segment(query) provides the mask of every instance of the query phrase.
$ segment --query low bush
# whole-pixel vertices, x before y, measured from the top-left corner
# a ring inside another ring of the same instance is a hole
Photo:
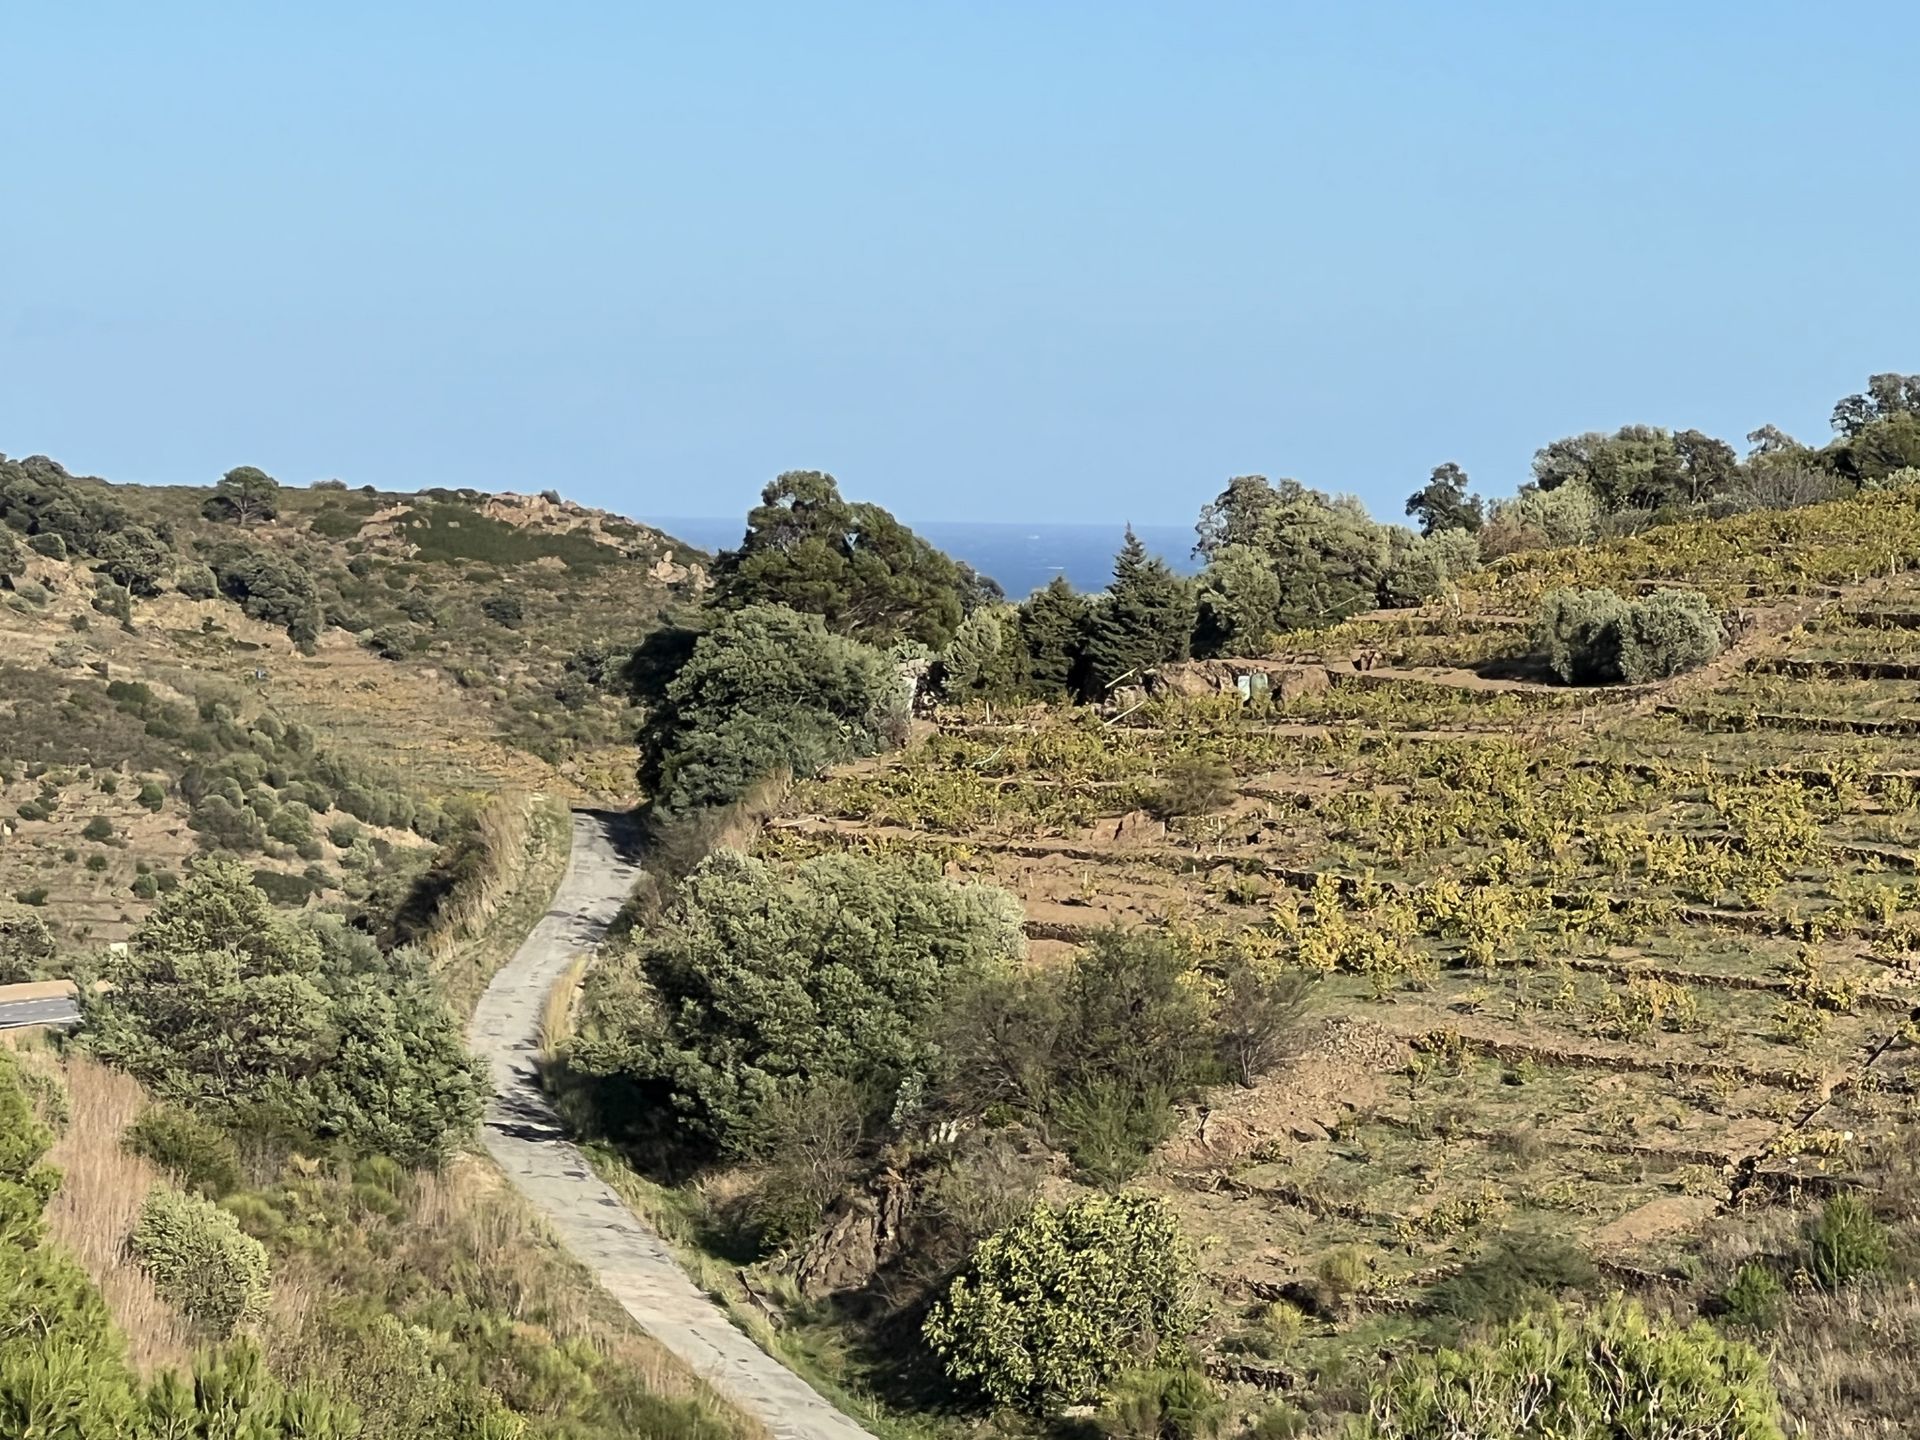
[[[923,1334],[952,1379],[972,1385],[996,1403],[1044,1415],[1066,1406],[1096,1401],[1114,1379],[1133,1368],[1179,1364],[1200,1317],[1193,1302],[1194,1264],[1171,1211],[1163,1200],[1137,1193],[1091,1196],[1066,1205],[1037,1204],[1026,1216],[984,1240],[925,1321]]]
[[[1773,1268],[1760,1261],[1751,1261],[1742,1265],[1720,1299],[1721,1316],[1729,1323],[1757,1329],[1770,1329],[1779,1319],[1784,1305],[1785,1285]]]
[[[244,1233],[233,1215],[201,1197],[159,1186],[147,1198],[131,1238],[132,1250],[160,1294],[184,1314],[222,1336],[263,1314],[270,1285],[270,1264],[264,1245]]]
[[[1765,1359],[1749,1345],[1725,1338],[1704,1322],[1683,1329],[1650,1319],[1632,1302],[1617,1299],[1578,1319],[1552,1307],[1502,1325],[1479,1344],[1410,1357],[1396,1364],[1373,1390],[1365,1418],[1353,1423],[1350,1440],[1548,1440],[1574,1436],[1606,1437],[1610,1440],[1681,1440],[1690,1436],[1720,1440],[1782,1440],[1779,1406]]]
[[[1152,801],[1153,812],[1163,818],[1199,816],[1220,810],[1230,803],[1234,795],[1235,778],[1233,770],[1225,761],[1213,756],[1191,756],[1174,761]]]
[[[123,1135],[123,1143],[129,1152],[143,1157],[173,1174],[183,1187],[214,1199],[238,1189],[243,1179],[238,1151],[232,1137],[224,1130],[175,1105],[153,1105],[141,1113]]]
[[[0,984],[22,983],[44,977],[56,953],[55,942],[45,923],[26,903],[0,901]]]
[[[1808,1271],[1822,1289],[1833,1292],[1862,1277],[1886,1270],[1891,1256],[1890,1233],[1861,1198],[1844,1193],[1834,1196],[1804,1228]]]
[[[1709,601],[1696,590],[1666,589],[1632,603],[1605,589],[1561,589],[1548,594],[1534,620],[1531,642],[1557,677],[1566,684],[1645,683],[1675,675],[1711,660],[1725,645],[1725,633]]]

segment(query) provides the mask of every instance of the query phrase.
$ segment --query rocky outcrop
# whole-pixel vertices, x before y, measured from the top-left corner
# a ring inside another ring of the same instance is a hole
[[[1164,665],[1149,676],[1149,693],[1194,696],[1233,693],[1239,688],[1241,677],[1255,675],[1265,677],[1266,693],[1278,704],[1299,696],[1327,691],[1331,682],[1326,666],[1296,662],[1224,658]]]
[[[866,1192],[844,1197],[829,1213],[821,1228],[794,1264],[794,1281],[804,1297],[817,1298],[859,1290],[902,1252],[912,1208],[913,1193],[906,1179],[889,1169]]]

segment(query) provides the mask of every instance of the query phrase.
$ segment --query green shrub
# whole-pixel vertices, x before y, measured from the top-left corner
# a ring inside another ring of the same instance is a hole
[[[32,907],[44,906],[49,894],[48,888],[44,886],[36,886],[22,889],[14,892],[14,898],[19,904]]]
[[[362,636],[361,644],[380,658],[391,660],[402,660],[419,648],[419,632],[412,626],[399,623],[390,623],[373,629]]]
[[[1020,910],[1011,897],[993,887],[955,884],[925,864],[835,854],[784,866],[722,849],[693,871],[674,906],[625,963],[600,967],[589,980],[570,1066],[628,1098],[601,1118],[613,1128],[692,1130],[734,1153],[753,1153],[768,1140],[769,1103],[778,1093],[838,1078],[869,1091],[883,1112],[913,1101],[939,1058],[931,1024],[963,979],[1017,958],[1022,944]],[[656,997],[645,1006],[634,1003],[642,989]]]
[[[82,832],[82,839],[98,843],[104,842],[112,838],[114,832],[111,822],[103,816],[96,816],[88,821]]]
[[[136,898],[152,901],[158,895],[158,882],[152,874],[138,875],[131,884],[131,892]]]
[[[852,756],[873,753],[901,737],[906,698],[897,667],[878,651],[830,633],[819,617],[765,604],[722,616],[696,641],[651,711],[644,736],[643,780],[660,815],[730,804],[779,771],[805,778]]]
[[[1126,1375],[1116,1385],[1096,1421],[1099,1432],[1112,1440],[1209,1440],[1220,1433],[1227,1407],[1199,1366],[1189,1361],[1171,1367],[1150,1369]]]
[[[1533,649],[1543,654],[1550,669],[1563,683],[1585,685],[1617,682],[1622,678],[1619,665],[1620,634],[1632,607],[1610,589],[1561,589],[1547,595],[1534,619],[1532,634]]]
[[[15,811],[20,818],[27,821],[38,822],[47,820],[53,812],[53,808],[43,800],[30,800],[20,804]]]
[[[1561,589],[1548,594],[1534,620],[1532,642],[1557,677],[1567,684],[1645,683],[1677,674],[1713,659],[1725,644],[1725,634],[1711,605],[1697,590],[1665,589],[1632,603],[1605,589]]]
[[[1026,1216],[984,1240],[925,1321],[923,1334],[953,1379],[974,1385],[995,1402],[1039,1414],[1095,1400],[1116,1377],[1134,1367],[1178,1364],[1200,1317],[1192,1298],[1195,1275],[1192,1257],[1165,1202],[1142,1194],[1093,1195],[1067,1205],[1037,1204]]]
[[[29,536],[28,543],[30,549],[45,557],[56,560],[66,560],[69,554],[68,547],[61,535],[47,531]]]
[[[518,628],[524,617],[524,605],[517,596],[506,594],[488,596],[481,602],[480,611],[488,619],[506,628]]]
[[[1170,1093],[1162,1086],[1135,1087],[1119,1079],[1096,1078],[1061,1095],[1050,1115],[1050,1132],[1087,1178],[1102,1184],[1120,1183],[1137,1173],[1153,1149],[1174,1132],[1176,1120]]]
[[[96,853],[89,856],[85,864],[87,871],[95,873],[104,873],[110,866],[109,858],[103,853]]]
[[[146,781],[141,786],[137,796],[138,803],[151,812],[158,812],[165,804],[166,794],[164,790],[156,781]]]
[[[1830,1293],[1858,1278],[1886,1270],[1892,1253],[1888,1231],[1862,1199],[1848,1192],[1835,1196],[1824,1205],[1819,1215],[1803,1228],[1808,1251],[1807,1267],[1817,1284]]]
[[[22,983],[45,977],[56,954],[55,942],[45,923],[27,907],[28,902],[0,902],[0,984]]]
[[[1371,1393],[1367,1415],[1351,1427],[1352,1440],[1557,1440],[1575,1436],[1625,1440],[1782,1440],[1779,1409],[1765,1359],[1746,1344],[1724,1338],[1703,1322],[1683,1329],[1650,1320],[1635,1303],[1617,1299],[1595,1312],[1574,1319],[1555,1306],[1500,1326],[1482,1343],[1410,1357],[1394,1365]]]
[[[218,582],[211,567],[203,563],[194,563],[183,567],[176,578],[175,585],[179,593],[190,600],[201,601],[213,599],[219,592]]]
[[[126,1130],[123,1141],[126,1148],[171,1172],[183,1187],[209,1197],[218,1197],[238,1189],[242,1181],[239,1153],[228,1132],[175,1105],[152,1105],[145,1110]]]
[[[1751,1261],[1742,1265],[1721,1297],[1722,1313],[1728,1322],[1757,1329],[1769,1329],[1778,1321],[1783,1307],[1785,1286],[1773,1268],[1760,1261]]]
[[[1718,616],[1705,596],[1698,591],[1668,588],[1657,591],[1633,604],[1621,637],[1619,668],[1626,682],[1639,684],[1676,675],[1710,661],[1724,646],[1726,637]]]
[[[133,1254],[152,1279],[158,1292],[181,1312],[220,1335],[228,1334],[238,1325],[257,1319],[264,1311],[270,1283],[270,1263],[262,1243],[245,1234],[233,1216],[210,1201],[181,1191],[160,1187],[149,1193],[131,1238]]]

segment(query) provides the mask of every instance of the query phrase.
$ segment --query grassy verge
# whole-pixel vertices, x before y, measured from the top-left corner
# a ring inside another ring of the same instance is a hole
[[[528,797],[522,848],[517,861],[507,856],[492,903],[481,917],[469,923],[469,933],[447,944],[438,961],[438,974],[449,1004],[462,1019],[469,1017],[491,978],[512,956],[551,903],[567,865],[570,852],[571,814],[564,800],[551,796]]]

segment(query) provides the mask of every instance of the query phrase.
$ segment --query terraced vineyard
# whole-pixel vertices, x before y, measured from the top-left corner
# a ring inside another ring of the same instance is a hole
[[[1103,925],[1162,926],[1190,957],[1196,984],[1231,954],[1315,976],[1310,1037],[1296,1060],[1250,1089],[1218,1088],[1156,1155],[1141,1183],[1173,1200],[1202,1247],[1213,1302],[1207,1345],[1214,1373],[1273,1387],[1339,1390],[1351,1356],[1391,1347],[1434,1291],[1500,1236],[1543,1233],[1575,1239],[1606,1276],[1686,1308],[1723,1286],[1728,1245],[1749,1254],[1818,1199],[1905,1172],[1920,958],[1920,597],[1911,506],[1864,500],[1821,510],[1874,512],[1723,565],[1723,525],[1636,576],[1639,541],[1551,561],[1553,580],[1687,579],[1740,606],[1733,646],[1707,669],[1658,686],[1583,691],[1545,686],[1525,671],[1523,615],[1543,575],[1509,563],[1462,609],[1370,618],[1293,640],[1270,669],[1283,701],[1162,692],[1099,712],[948,713],[891,761],[800,786],[761,844],[791,857],[839,848],[932,854],[952,875],[996,881],[1024,902],[1033,964],[1052,964]],[[1796,1412],[1882,1434],[1874,1394],[1847,1390],[1845,1326],[1883,1323],[1857,1308],[1850,1321],[1831,1312],[1784,1335],[1783,1393]],[[1231,770],[1231,798],[1210,814],[1155,818],[1167,775],[1200,757]],[[1273,1301],[1306,1312],[1298,1338],[1273,1340]]]

